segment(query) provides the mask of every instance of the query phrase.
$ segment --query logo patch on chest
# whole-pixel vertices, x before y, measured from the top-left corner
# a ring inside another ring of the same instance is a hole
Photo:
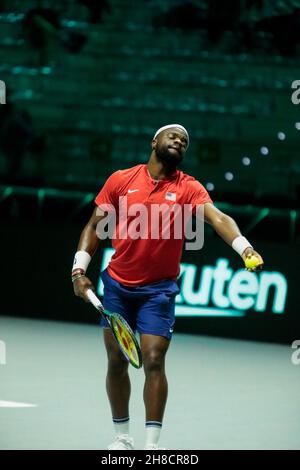
[[[167,192],[165,198],[167,200],[172,201],[176,201],[176,193]]]

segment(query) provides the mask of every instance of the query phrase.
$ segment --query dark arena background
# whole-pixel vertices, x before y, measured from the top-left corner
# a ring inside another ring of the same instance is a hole
[[[92,213],[95,197],[113,171],[148,162],[153,134],[160,127],[177,121],[189,130],[190,145],[180,169],[198,179],[208,191],[216,207],[234,218],[243,234],[264,258],[264,269],[259,272],[245,272],[243,260],[206,223],[204,247],[198,251],[184,251],[179,279],[180,293],[176,299],[176,328],[167,358],[169,397],[161,441],[170,450],[254,449],[299,450],[300,322],[299,293],[300,229],[300,0],[230,0],[223,2],[204,0],[89,0],[42,1],[0,0],[0,229],[2,250],[0,326],[0,450],[74,449],[105,450],[113,436],[110,410],[105,391],[106,357],[97,311],[74,296],[70,273],[80,234]],[[144,412],[142,398],[143,372],[132,369],[131,429],[138,448],[142,448]],[[101,296],[100,272],[106,267],[113,252],[109,241],[104,241],[90,263],[89,276]]]

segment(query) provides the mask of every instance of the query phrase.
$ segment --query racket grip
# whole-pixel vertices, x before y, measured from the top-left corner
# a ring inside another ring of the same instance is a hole
[[[95,294],[92,289],[88,289],[86,292],[86,294],[88,298],[94,307],[100,309],[98,308],[103,308],[102,304],[98,297]]]

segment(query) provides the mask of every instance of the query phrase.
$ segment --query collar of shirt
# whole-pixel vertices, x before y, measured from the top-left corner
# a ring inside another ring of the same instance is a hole
[[[163,183],[173,181],[178,177],[179,171],[180,170],[175,170],[172,174],[168,175],[161,179],[154,179],[150,174],[147,164],[146,164],[144,168],[145,169],[146,177],[151,180],[154,184],[161,183]]]

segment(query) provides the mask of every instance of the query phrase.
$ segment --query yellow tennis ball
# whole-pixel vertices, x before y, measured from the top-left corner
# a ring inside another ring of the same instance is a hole
[[[252,269],[258,266],[259,264],[259,258],[253,255],[251,257],[247,257],[245,261],[245,264],[246,268],[251,269]]]

